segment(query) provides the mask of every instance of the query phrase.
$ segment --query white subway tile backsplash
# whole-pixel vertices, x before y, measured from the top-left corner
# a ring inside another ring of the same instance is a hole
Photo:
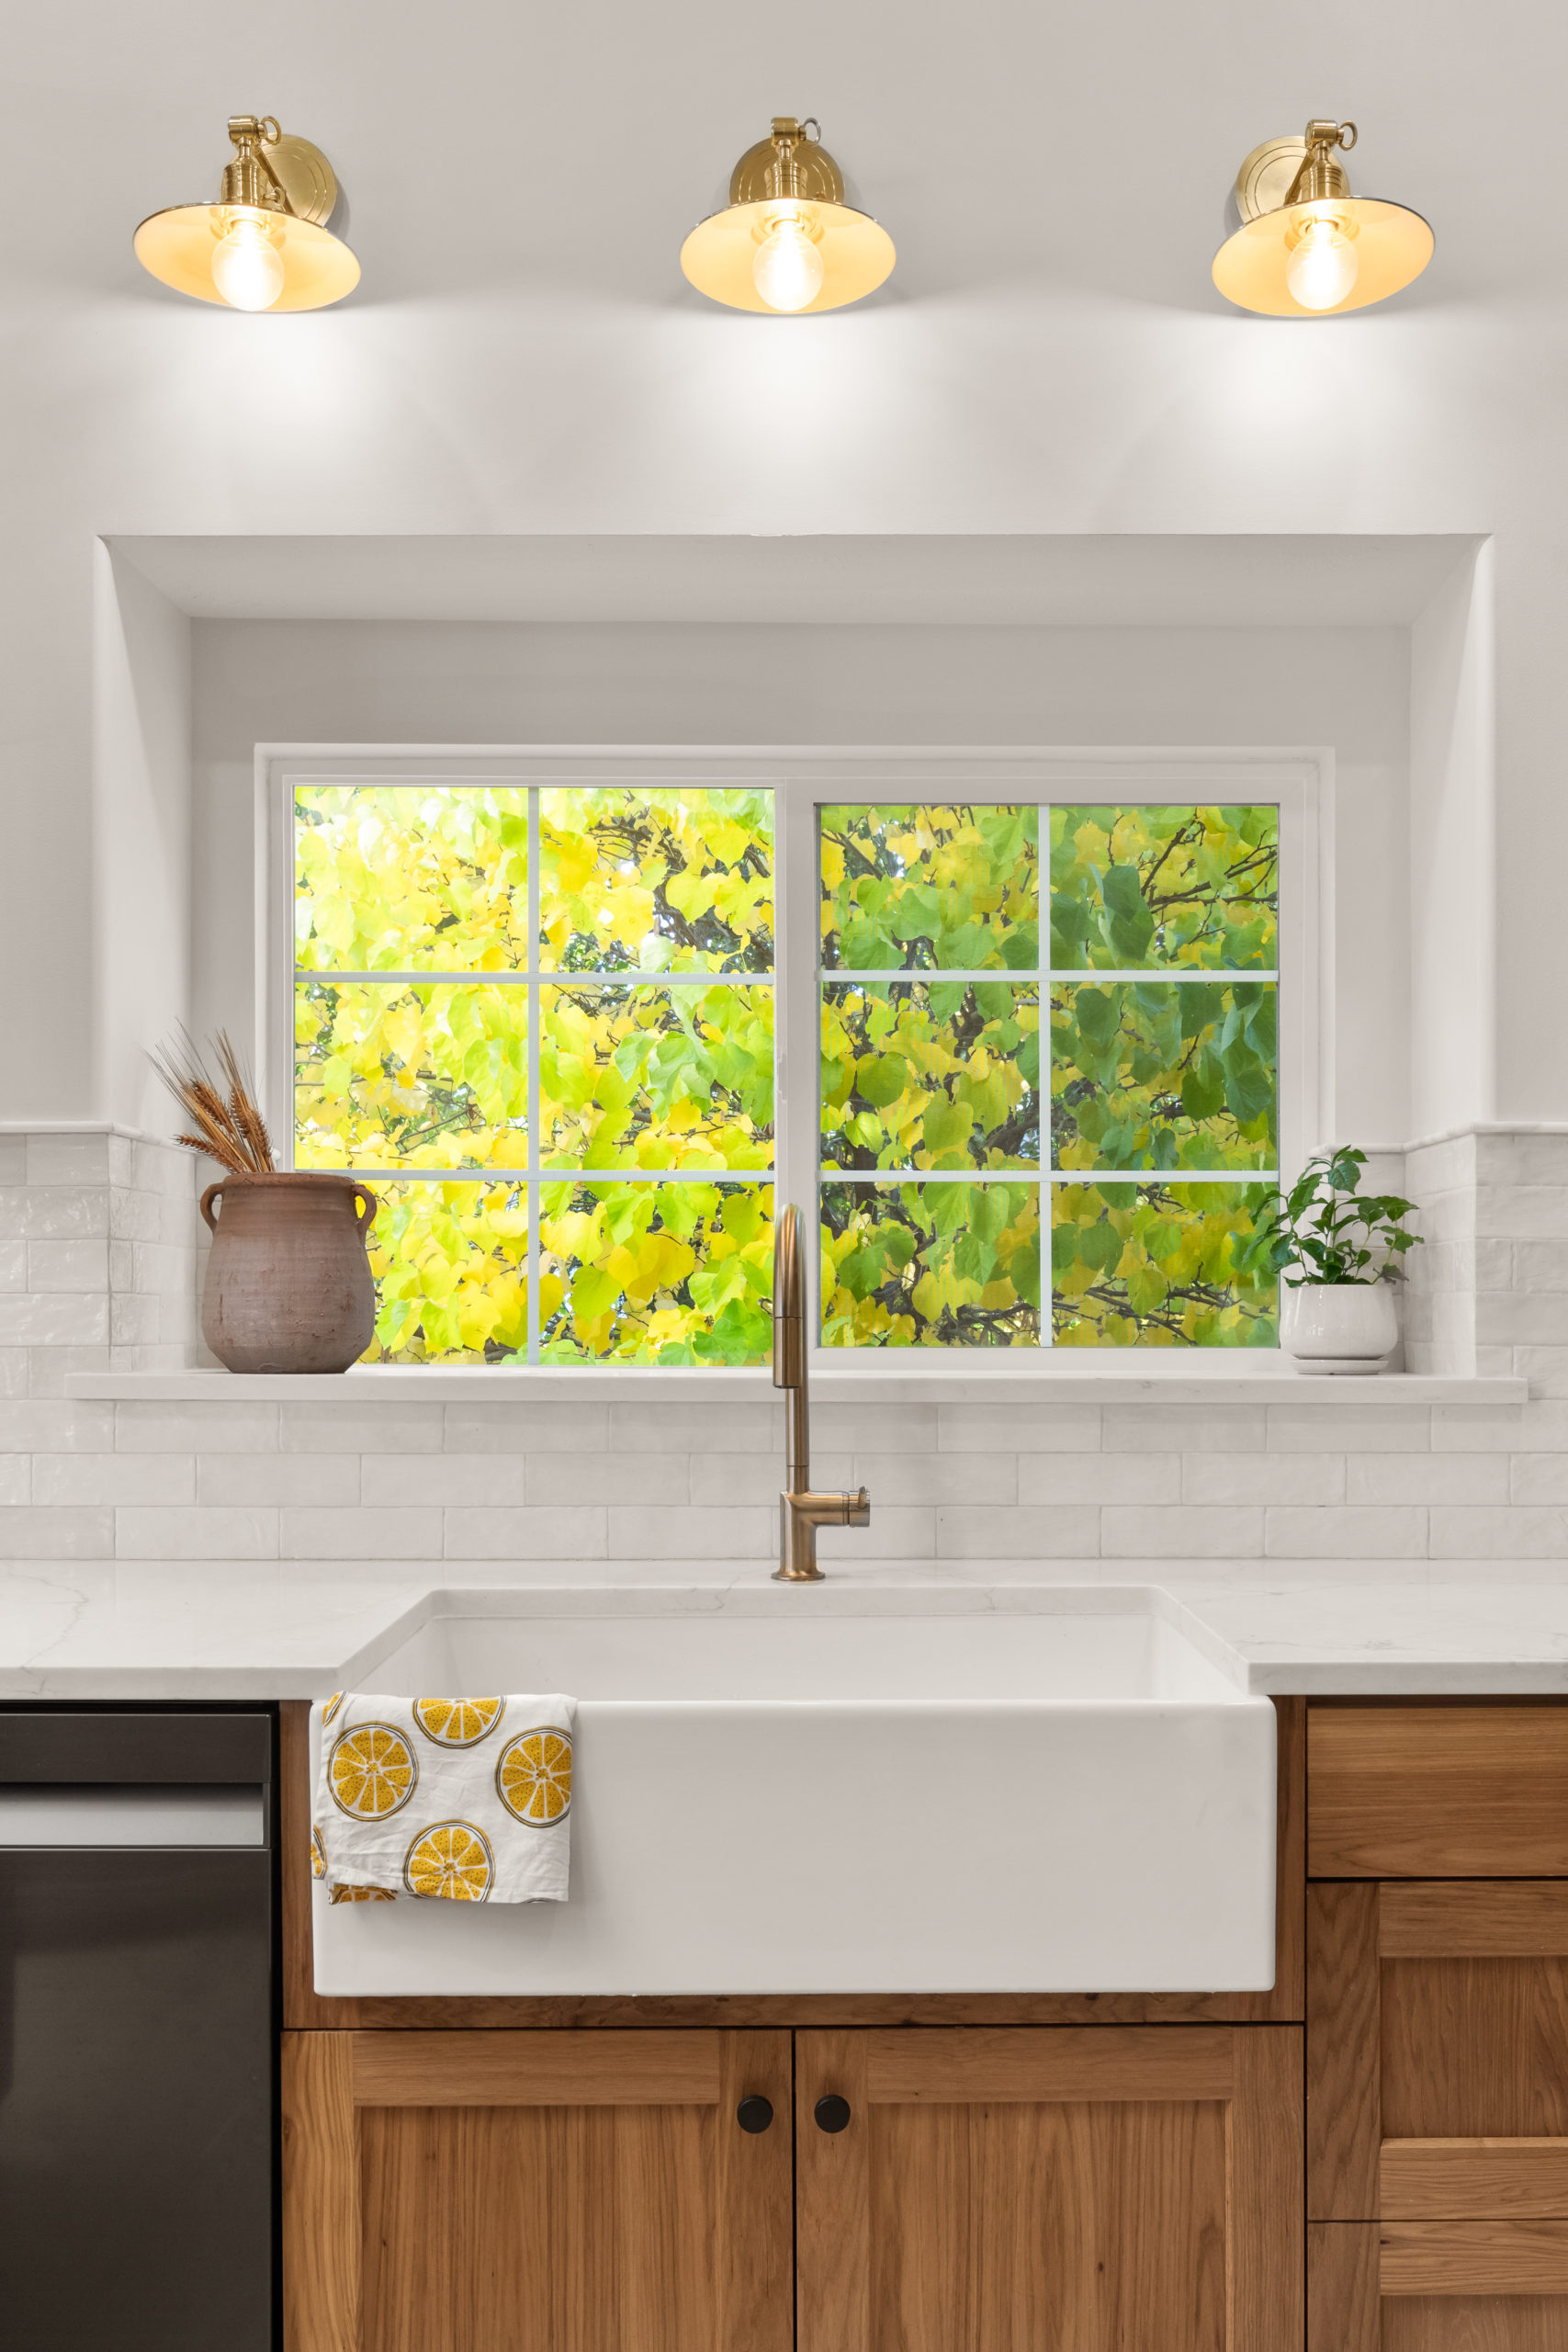
[[[812,1400],[812,1442],[837,1453],[933,1453],[939,1446],[939,1408],[933,1404],[881,1404],[852,1402],[819,1402]]]
[[[1020,1455],[1017,1462],[1018,1500],[1021,1505],[1176,1504],[1180,1500],[1182,1457],[1175,1453],[1043,1453]]]
[[[284,1451],[343,1453],[439,1453],[444,1443],[444,1408],[439,1402],[420,1403],[372,1398],[360,1402],[348,1399],[310,1405],[283,1403],[279,1408],[279,1442]]]
[[[444,1514],[445,1557],[450,1560],[601,1560],[606,1556],[606,1513],[603,1508],[520,1508],[475,1506],[446,1509]]]
[[[20,1134],[0,1135],[0,1187],[20,1186],[26,1182],[28,1136]]]
[[[245,1561],[276,1559],[278,1555],[278,1513],[271,1509],[173,1508],[130,1506],[117,1508],[114,1514],[116,1555],[126,1560],[198,1559]]]
[[[108,1286],[109,1244],[104,1238],[33,1239],[27,1244],[28,1287],[37,1293],[99,1291]]]
[[[1259,1405],[1221,1406],[1172,1404],[1111,1405],[1104,1408],[1103,1446],[1108,1451],[1138,1453],[1149,1450],[1237,1453],[1263,1450],[1267,1408]]]
[[[937,1557],[966,1561],[1033,1559],[1095,1558],[1100,1552],[1101,1512],[1095,1506],[1014,1507],[939,1508],[936,1516]]]
[[[1530,1453],[1515,1455],[1504,1461],[1502,1457],[1486,1457],[1487,1461],[1497,1460],[1509,1473],[1506,1489],[1502,1497],[1454,1498],[1464,1500],[1505,1500],[1519,1506],[1568,1505],[1568,1453]]]
[[[1568,1184],[1520,1185],[1484,1183],[1478,1188],[1473,1200],[1474,1230],[1478,1236],[1494,1236],[1520,1242],[1538,1238],[1568,1238]]]
[[[1183,1560],[1262,1558],[1264,1543],[1264,1511],[1257,1507],[1183,1507],[1173,1510],[1140,1507],[1107,1507],[1101,1514],[1101,1554],[1106,1557]]]
[[[1180,1457],[1182,1503],[1190,1505],[1331,1505],[1344,1502],[1346,1492],[1346,1463],[1344,1455],[1331,1453],[1189,1453]]]
[[[110,1452],[41,1453],[34,1460],[32,1501],[39,1504],[73,1505],[190,1505],[196,1502],[196,1464],[192,1455],[176,1453],[124,1453]]]
[[[28,1286],[28,1257],[27,1245],[19,1240],[0,1241],[0,1291],[24,1293]]]
[[[331,1559],[440,1560],[443,1549],[443,1514],[440,1507],[396,1507],[365,1504],[355,1509],[286,1505],[278,1514],[278,1548],[285,1559]]]
[[[0,1344],[48,1347],[107,1341],[110,1337],[108,1295],[107,1288],[97,1293],[37,1292],[0,1294]]]
[[[30,1186],[67,1185],[75,1186],[107,1186],[109,1182],[109,1137],[105,1134],[77,1134],[39,1132],[26,1136],[26,1182]]]
[[[609,1442],[611,1452],[691,1453],[697,1451],[758,1453],[782,1448],[784,1438],[784,1408],[766,1402],[737,1404],[658,1403],[626,1403],[611,1404]],[[828,1424],[825,1413],[814,1416],[829,1443],[840,1451],[840,1439]]]
[[[1265,1513],[1265,1550],[1269,1558],[1420,1558],[1427,1551],[1427,1512],[1422,1508],[1308,1508],[1272,1505]]]
[[[1508,1500],[1506,1456],[1486,1453],[1433,1452],[1426,1453],[1353,1453],[1347,1458],[1347,1501],[1352,1505],[1491,1504]]]
[[[31,1485],[32,1459],[26,1453],[0,1453],[0,1508],[27,1505],[32,1498]]]
[[[204,1453],[197,1456],[197,1500],[209,1506],[330,1506],[353,1508],[362,1500],[362,1457],[357,1454],[310,1454],[266,1452]],[[378,1498],[371,1493],[364,1498],[374,1501]]]
[[[445,1408],[445,1446],[449,1453],[604,1453],[610,1444],[609,1406],[585,1400],[581,1404],[568,1402],[452,1403]]]
[[[0,1558],[10,1560],[103,1560],[114,1557],[114,1512],[107,1507],[75,1508],[22,1506],[0,1509]]]
[[[1532,1396],[1551,1398],[1568,1398],[1568,1345],[1529,1345],[1514,1344],[1510,1370],[1529,1379]]]
[[[367,1505],[515,1506],[525,1502],[525,1462],[522,1453],[412,1453],[405,1455],[380,1452],[362,1455],[361,1500]]]
[[[115,1408],[111,1403],[62,1398],[12,1398],[0,1403],[0,1449],[37,1453],[113,1450],[115,1443]]]
[[[1430,1446],[1431,1408],[1421,1406],[1378,1406],[1370,1409],[1359,1408],[1348,1396],[1344,1405],[1275,1405],[1268,1408],[1268,1450],[1274,1452],[1426,1452]]]
[[[1018,1458],[1008,1454],[864,1452],[855,1451],[849,1487],[865,1486],[872,1497],[915,1506],[1014,1504],[1018,1498]]]
[[[777,1511],[762,1506],[749,1507],[679,1508],[610,1506],[607,1512],[608,1557],[612,1559],[702,1560],[765,1558],[777,1547]]]
[[[1051,1404],[1039,1405],[976,1404],[938,1406],[938,1444],[945,1451],[1084,1453],[1100,1450],[1103,1409],[1099,1405]]]
[[[660,1505],[682,1505],[691,1500],[753,1499],[747,1496],[692,1497],[689,1459],[685,1454],[530,1453],[526,1458],[525,1499],[530,1506],[603,1506],[643,1502]],[[750,1456],[718,1455],[708,1457],[710,1466],[750,1462]],[[775,1487],[782,1473],[775,1458]]]
[[[139,1400],[121,1402],[116,1408],[116,1447],[122,1451],[161,1451],[228,1453],[276,1451],[278,1445],[279,1407],[263,1402],[179,1402]]]
[[[1503,1508],[1438,1507],[1429,1513],[1429,1552],[1433,1559],[1465,1559],[1485,1561],[1568,1558],[1568,1509],[1515,1506]]]
[[[98,1343],[48,1345],[35,1345],[28,1350],[28,1369],[27,1393],[35,1397],[63,1398],[68,1380],[78,1374],[109,1370],[112,1351],[107,1340]]]

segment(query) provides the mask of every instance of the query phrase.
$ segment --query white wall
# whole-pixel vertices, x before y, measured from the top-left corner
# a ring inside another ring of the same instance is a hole
[[[167,1122],[169,1102],[147,1061],[147,1050],[189,1019],[192,934],[191,632],[189,619],[137,572],[101,546],[95,550],[96,604],[91,832],[76,855],[90,854],[93,876],[92,970],[94,982],[96,1100],[107,1116],[131,1126]]]
[[[547,11],[491,0],[435,13],[409,0],[276,0],[263,16],[172,0],[22,12],[7,28],[7,164],[16,226],[0,258],[6,531],[0,542],[0,791],[8,885],[1,942],[0,1107],[14,1119],[102,1111],[92,976],[90,645],[95,533],[1493,533],[1496,555],[1497,1111],[1506,1117],[1568,1114],[1568,929],[1560,913],[1568,854],[1568,666],[1560,656],[1568,562],[1568,479],[1562,463],[1568,243],[1539,182],[1559,144],[1568,19],[1552,0],[1325,0],[1307,12],[1218,0],[1067,11],[982,0],[959,14],[934,0],[803,0],[788,12],[632,6]],[[1328,107],[1359,119],[1358,185],[1418,206],[1438,227],[1437,262],[1416,287],[1384,308],[1321,323],[1264,322],[1227,311],[1208,282],[1224,194],[1246,149]],[[365,281],[347,304],[310,318],[252,319],[181,301],[137,271],[129,239],[140,216],[216,187],[230,109],[263,106],[327,145],[348,189]],[[811,321],[743,318],[704,304],[678,277],[679,242],[775,107],[815,108],[863,198],[891,225],[901,256],[891,285],[864,307]],[[79,168],[96,123],[113,148],[112,171]]]
[[[194,996],[197,1027],[253,1035],[254,743],[262,741],[501,743],[532,741],[1332,745],[1337,763],[1337,996],[1349,1012],[1338,1026],[1335,1102],[1325,1108],[1333,1133],[1367,1141],[1403,1141],[1409,1115],[1407,826],[1408,634],[1402,629],[1068,629],[912,627],[536,628],[470,625],[202,623],[194,625],[196,899]]]

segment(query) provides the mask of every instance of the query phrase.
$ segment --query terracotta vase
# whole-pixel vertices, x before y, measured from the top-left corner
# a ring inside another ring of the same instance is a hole
[[[208,1188],[199,1205],[213,1239],[203,1291],[202,1331],[212,1352],[233,1373],[343,1373],[362,1355],[373,1338],[376,1304],[365,1238],[377,1213],[377,1195],[357,1180],[328,1174],[281,1172],[246,1177],[231,1175]]]

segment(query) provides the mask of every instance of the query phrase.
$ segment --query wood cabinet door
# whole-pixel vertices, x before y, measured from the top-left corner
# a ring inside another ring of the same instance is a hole
[[[283,2052],[284,2286],[286,2352],[791,2352],[793,2336],[791,2042],[787,2031],[394,2031],[288,2032]],[[768,2128],[746,2130],[737,2113],[746,2098],[771,2102]]]
[[[1483,1881],[1314,1883],[1308,1900],[1307,2165],[1310,2231],[1309,2341],[1314,2352],[1568,2352],[1568,1883]]]
[[[1303,2342],[1302,2039],[1296,2027],[957,2029],[801,2032],[796,2043],[798,2352],[1291,2352]]]

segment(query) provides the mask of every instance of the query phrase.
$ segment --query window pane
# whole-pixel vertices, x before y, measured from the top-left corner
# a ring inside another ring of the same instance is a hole
[[[527,931],[527,796],[525,790],[303,786],[295,788],[296,960],[305,969],[505,969],[525,965]]]
[[[1056,1346],[1276,1346],[1276,1281],[1247,1262],[1257,1219],[1276,1197],[1272,1184],[1141,1184],[1104,1182],[1053,1186],[1053,1330]]]
[[[528,1220],[525,1184],[377,1181],[378,1209],[367,1243],[378,1294],[377,1340],[363,1360],[368,1363],[509,1363],[526,1359]]]
[[[685,1183],[547,1184],[541,1186],[541,1361],[729,1364],[760,1364],[771,1356],[773,1186]]]
[[[1039,1187],[1032,1182],[877,1185],[825,1183],[821,1191],[821,1337],[824,1347],[1008,1347],[1037,1344],[1040,1334]]]
[[[1278,1165],[1276,989],[1272,983],[1056,983],[1051,996],[1053,1165],[1059,1169],[1272,1169]]]
[[[1268,970],[1278,964],[1278,808],[1273,806],[1084,806],[1054,808],[1051,818],[1051,963],[1055,969],[1184,967],[1196,969]]]
[[[1032,807],[832,805],[819,810],[823,967],[846,970],[1034,969],[1038,964],[1037,809]]]
[[[547,987],[541,990],[540,1087],[541,1150],[546,1167],[764,1169],[772,1166],[773,1123],[773,996],[772,989],[718,986],[681,988]]]
[[[550,970],[654,970],[769,971],[773,965],[773,798],[771,792],[691,789],[645,790],[614,787],[591,790],[544,789],[540,795],[541,964]]]
[[[527,1111],[527,989],[520,986],[345,983],[315,980],[296,985],[295,1158],[297,1166],[517,1167],[525,1162]]]
[[[1039,990],[1008,983],[907,983],[825,985],[821,1013],[821,1157],[825,1165],[861,1170],[904,1168],[949,1170],[1039,1167]]]

